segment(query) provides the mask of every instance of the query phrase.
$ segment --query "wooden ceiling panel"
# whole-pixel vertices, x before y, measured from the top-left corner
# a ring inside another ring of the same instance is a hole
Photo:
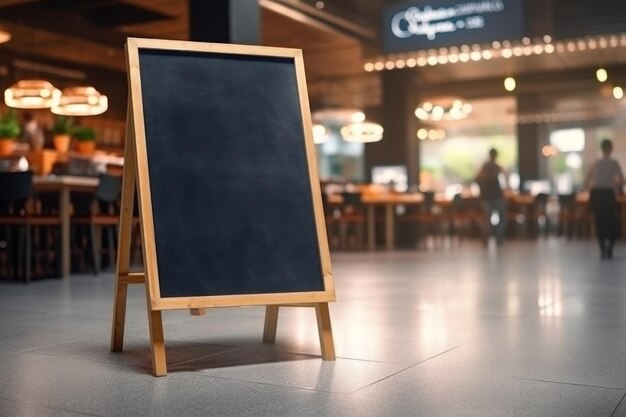
[[[338,29],[310,19],[296,19],[263,7],[261,11],[262,45],[298,48],[303,50],[310,97],[312,102],[371,106],[380,103],[380,73],[366,73],[363,68],[365,49],[371,55],[373,44],[365,44]],[[486,61],[430,66],[414,69],[418,84],[429,90],[445,86],[451,81],[477,80],[538,72],[568,70],[596,65],[626,65],[626,47],[591,51],[501,59]],[[81,38],[81,33],[71,36],[22,25],[15,21],[3,21],[0,8],[0,23],[11,31],[13,38],[9,43],[0,45],[0,53],[5,50],[68,62],[68,66],[90,65],[118,71],[125,71],[123,45],[104,45]],[[186,0],[124,0],[125,3],[167,15],[169,19],[114,28],[124,35],[168,39],[188,39],[188,4]],[[396,0],[334,0],[327,2],[326,12],[348,19],[352,15],[361,17],[353,21],[358,24],[370,23],[371,27],[377,27],[378,14],[383,6]],[[32,3],[32,0],[0,0],[0,7]],[[301,0],[311,6],[315,1]],[[280,0],[284,5],[290,2]]]

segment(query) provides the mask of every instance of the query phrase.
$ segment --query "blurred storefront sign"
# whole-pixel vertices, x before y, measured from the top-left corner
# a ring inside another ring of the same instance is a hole
[[[478,0],[474,1],[460,0],[432,0],[388,7],[383,14],[383,48],[386,53],[402,52],[439,47],[505,40],[518,39],[524,35],[524,9],[523,0]]]

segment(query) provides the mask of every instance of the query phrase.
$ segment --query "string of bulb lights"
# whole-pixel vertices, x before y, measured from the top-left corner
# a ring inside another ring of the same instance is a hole
[[[368,72],[430,66],[462,63],[485,60],[498,59],[507,59],[515,57],[569,52],[626,47],[626,32],[618,35],[598,36],[577,39],[561,40],[554,42],[551,36],[547,35],[533,40],[527,37],[515,41],[503,40],[484,45],[479,44],[463,45],[456,47],[423,50],[416,53],[391,54],[386,56],[380,56],[364,64],[364,70]]]

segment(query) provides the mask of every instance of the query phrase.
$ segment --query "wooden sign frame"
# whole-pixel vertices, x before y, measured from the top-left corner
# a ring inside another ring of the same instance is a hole
[[[267,305],[263,341],[271,344],[275,340],[279,306],[298,306],[315,307],[323,360],[335,360],[335,355],[328,303],[336,300],[325,226],[312,134],[312,126],[301,50],[282,48],[150,39],[129,38],[126,45],[129,93],[121,210],[111,346],[111,351],[122,351],[123,345],[127,292],[128,284],[145,283],[146,292],[153,374],[160,377],[167,374],[162,316],[162,310],[189,309],[193,315],[204,315],[204,308]],[[277,57],[293,59],[303,125],[303,132],[311,191],[324,289],[320,291],[181,297],[161,297],[149,173],[139,57],[139,49],[151,49],[218,54],[231,54],[254,57]],[[129,268],[131,235],[133,223],[133,210],[135,191],[138,203],[144,266],[144,272],[131,273]]]

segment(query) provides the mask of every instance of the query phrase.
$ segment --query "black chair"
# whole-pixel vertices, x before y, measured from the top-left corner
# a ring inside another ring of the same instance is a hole
[[[72,202],[74,209],[72,220],[75,248],[80,253],[91,261],[93,272],[97,275],[101,269],[102,261],[101,255],[106,253],[109,266],[113,266],[116,259],[116,252],[120,204],[122,177],[100,173],[98,186],[93,196],[83,193],[78,193],[72,196]],[[107,241],[103,248],[102,241]]]
[[[571,239],[575,236],[579,236],[589,234],[589,229],[590,219],[589,215],[585,209],[577,204],[576,199],[576,193],[564,194],[558,196],[559,208],[559,212],[557,229],[559,235],[563,235],[570,239]]]
[[[529,207],[528,220],[528,232],[531,237],[546,236],[550,233],[550,221],[547,215],[547,206],[549,195],[544,193],[539,193],[534,198],[533,204]]]
[[[423,192],[423,201],[418,205],[411,205],[405,206],[406,211],[400,214],[397,213],[397,221],[400,231],[406,230],[406,226],[412,226],[407,229],[410,233],[409,237],[412,243],[426,247],[428,236],[438,237],[442,238],[443,222],[443,216],[441,210],[436,204],[434,192]]]
[[[473,236],[481,236],[485,227],[484,212],[481,199],[475,197],[465,198],[458,194],[453,197],[450,210],[450,235],[455,235],[460,239]]]
[[[8,276],[20,279],[27,283],[31,281],[31,274],[33,266],[41,270],[43,276],[50,271],[45,270],[50,264],[55,265],[53,272],[60,276],[60,219],[58,214],[49,214],[36,211],[38,204],[32,197],[32,171],[24,172],[0,172],[0,226],[3,226],[0,239],[6,252],[4,257],[6,262],[4,269]],[[36,262],[44,258],[43,264]]]
[[[358,192],[341,192],[342,202],[340,209],[340,213],[337,222],[339,226],[340,243],[341,249],[346,249],[353,248],[358,250],[361,249],[364,243],[363,239],[364,233],[364,227],[366,220],[365,211],[365,207],[362,201],[362,195]]]

